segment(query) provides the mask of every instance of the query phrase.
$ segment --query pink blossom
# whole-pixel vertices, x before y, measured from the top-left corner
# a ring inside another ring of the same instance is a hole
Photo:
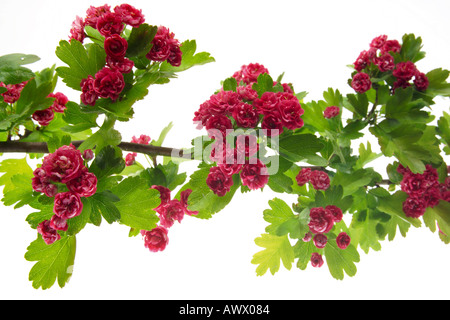
[[[97,21],[96,27],[100,34],[106,37],[110,37],[114,34],[120,35],[126,26],[123,23],[121,15],[114,13],[110,12],[106,12],[99,17]]]
[[[337,246],[341,249],[346,249],[349,245],[351,240],[348,234],[344,232],[342,232],[337,236],[336,240]]]
[[[46,175],[52,180],[58,182],[66,183],[71,180],[79,177],[82,173],[84,166],[83,158],[80,151],[75,148],[71,143],[69,146],[65,145],[56,150],[55,152],[46,156],[43,161],[42,167],[45,171]]]
[[[41,234],[42,237],[44,241],[48,246],[61,238],[56,229],[52,228],[49,220],[45,220],[38,225],[37,228],[38,233]]]
[[[107,55],[109,57],[115,60],[123,60],[125,56],[128,46],[128,42],[118,34],[112,34],[112,35],[106,38],[104,42],[104,48]]]
[[[83,208],[83,204],[81,201],[80,197],[76,194],[72,192],[62,192],[64,193],[59,193],[55,196],[53,212],[60,218],[65,219],[70,219],[77,216],[81,214]]]
[[[236,122],[236,125],[240,127],[247,128],[252,128],[256,127],[256,126],[259,121],[259,116],[257,110],[251,105],[247,103],[241,102],[236,105],[233,110],[232,115]]]
[[[313,242],[314,244],[317,248],[322,249],[326,246],[328,239],[324,234],[318,233],[319,234],[315,234],[313,238]]]
[[[208,186],[213,192],[215,194],[221,197],[225,196],[227,192],[229,192],[233,184],[233,180],[232,177],[225,174],[223,172],[219,167],[211,167],[208,176],[206,180],[206,183]]]
[[[52,229],[63,231],[67,231],[68,229],[67,219],[62,218],[58,217],[55,213],[55,215],[53,215],[50,221],[50,225]]]
[[[105,6],[101,6],[97,7],[91,6],[87,9],[86,13],[85,24],[90,26],[94,28],[98,27],[97,26],[98,19],[106,13],[112,12],[110,11],[111,7],[108,5],[103,5]]]
[[[414,84],[417,90],[421,91],[425,91],[428,87],[429,85],[429,81],[427,77],[424,73],[418,72],[415,75]]]
[[[36,121],[37,121],[40,126],[48,126],[50,123],[54,118],[54,110],[53,112],[52,108],[47,108],[47,109],[35,111],[32,115],[32,119]]]
[[[34,177],[32,179],[32,187],[34,191],[43,193],[47,195],[49,197],[54,197],[57,193],[58,189],[56,185],[52,184],[44,169],[42,168],[37,168],[33,173]]]
[[[249,163],[244,164],[240,173],[241,180],[243,185],[248,187],[252,190],[261,189],[268,183],[269,177],[267,167],[257,158],[255,164]]]
[[[135,28],[140,26],[141,24],[145,22],[145,19],[143,13],[142,15],[142,10],[139,10],[132,6],[128,4],[123,4],[115,7],[114,10],[115,13],[121,16],[123,22]]]
[[[334,205],[329,205],[325,207],[325,211],[326,209],[333,217],[334,222],[337,223],[341,221],[343,217],[343,215],[342,210],[338,207]]]
[[[69,41],[73,40],[77,40],[78,41],[83,42],[86,36],[84,30],[85,26],[85,22],[84,21],[81,17],[77,16],[75,20],[73,21],[71,30],[70,31]]]
[[[367,73],[359,72],[354,76],[352,80],[351,85],[354,90],[359,93],[364,93],[370,89],[372,85],[370,78],[370,77]]]
[[[64,113],[65,108],[66,110],[66,105],[68,102],[69,101],[67,96],[60,92],[56,92],[58,93],[52,93],[47,97],[54,98],[55,98],[55,100],[50,108],[55,112],[60,113]]]
[[[340,111],[340,108],[336,106],[329,106],[324,110],[324,114],[323,112],[325,118],[330,119],[335,117],[339,115]]]
[[[370,46],[372,48],[381,49],[385,44],[387,39],[387,35],[381,35],[375,38],[371,41]]]
[[[321,233],[325,233],[329,232],[332,228],[334,224],[334,218],[332,214],[324,208],[320,207],[310,208],[310,220],[308,224],[311,232],[316,234]]]
[[[302,186],[309,182],[310,180],[310,176],[312,171],[311,168],[302,168],[296,177],[297,184],[300,186]]]
[[[415,75],[417,71],[416,67],[413,62],[409,61],[405,61],[407,62],[399,62],[395,67],[393,74],[396,78],[401,79],[407,81],[411,80],[414,75]]]
[[[323,171],[319,170],[313,170],[310,175],[310,181],[314,189],[319,190],[326,190],[329,188],[330,184],[330,179],[327,173]]]
[[[122,74],[117,70],[113,70],[109,67],[105,67],[96,73],[93,85],[95,91],[100,97],[105,98],[109,98],[112,100],[117,100],[117,99],[124,88],[125,84],[124,78]]]
[[[144,243],[145,247],[149,249],[150,251],[154,252],[163,251],[166,247],[167,246],[169,241],[168,234],[168,230],[162,226],[159,226],[149,231],[142,230],[141,233],[143,235]]]
[[[316,268],[321,268],[324,263],[324,262],[322,257],[323,256],[316,252],[313,252],[311,256],[311,265]]]
[[[80,97],[81,101],[84,105],[87,105],[94,106],[99,97],[97,92],[95,91],[94,84],[94,80],[95,80],[92,76],[88,76],[88,78],[82,80],[81,85],[80,83],[82,93]]]
[[[174,223],[176,221],[181,222],[183,218],[185,213],[185,209],[181,202],[177,200],[171,200],[166,203],[160,207],[158,211],[161,225],[166,228],[170,228]]]
[[[82,197],[89,197],[95,194],[97,189],[97,178],[94,174],[89,172],[85,169],[81,175],[77,178],[71,180],[67,182],[67,186],[70,191]]]

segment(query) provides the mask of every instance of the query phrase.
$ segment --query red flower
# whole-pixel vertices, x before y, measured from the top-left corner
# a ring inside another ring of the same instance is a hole
[[[370,46],[372,48],[381,49],[385,44],[387,39],[387,35],[381,35],[375,38],[371,41]]]
[[[359,93],[364,93],[370,89],[372,84],[369,75],[365,73],[361,72],[359,72],[354,76],[352,80],[351,85],[354,90]]]
[[[163,251],[166,247],[167,246],[169,241],[168,234],[168,230],[162,226],[159,226],[149,231],[142,230],[141,233],[143,235],[144,243],[145,247],[149,249],[150,251],[154,252]]]
[[[67,184],[68,189],[72,192],[82,197],[89,197],[95,194],[97,189],[97,178],[94,174],[89,172],[85,169],[81,175],[78,178],[70,180]]]
[[[337,246],[341,249],[346,249],[349,245],[351,240],[347,233],[343,232],[342,232],[337,236],[336,240]]]
[[[318,233],[320,234],[315,234],[313,238],[313,242],[316,247],[320,249],[322,249],[326,246],[328,239],[324,234]]]
[[[100,97],[105,98],[111,98],[112,100],[116,100],[124,88],[125,82],[123,76],[119,71],[106,67],[105,67],[95,74],[95,79],[93,85],[95,91]]]
[[[425,91],[428,87],[429,85],[429,81],[427,77],[424,73],[417,72],[415,75],[414,84],[417,90],[421,91]]]
[[[343,217],[343,215],[342,210],[338,207],[334,205],[327,205],[325,209],[332,215],[335,223],[337,223],[341,221]]]
[[[394,59],[392,55],[388,53],[383,53],[380,57],[376,57],[374,60],[374,64],[377,65],[380,71],[383,72],[389,71],[394,69],[395,67]]]
[[[401,79],[407,81],[411,80],[413,76],[417,73],[417,71],[416,67],[413,62],[409,61],[405,61],[407,62],[401,62],[397,64],[394,71],[393,70],[393,74],[396,78]]]
[[[340,108],[336,106],[328,106],[324,111],[324,117],[328,119],[333,118],[339,115],[340,112]]]
[[[37,230],[39,234],[41,234],[44,241],[48,246],[61,238],[56,229],[55,229],[50,226],[50,222],[49,220],[45,220],[38,225]]]
[[[327,173],[319,170],[314,170],[313,172],[312,170],[310,177],[310,181],[313,186],[314,189],[319,190],[325,190],[329,188],[330,184],[330,179]]]
[[[234,108],[232,114],[233,117],[236,121],[237,126],[245,128],[252,128],[256,127],[256,126],[259,121],[259,116],[257,111],[253,107],[253,106],[247,103],[241,102],[234,106]]]
[[[115,13],[121,16],[123,22],[133,27],[139,27],[143,22],[144,24],[145,20],[143,13],[142,15],[142,10],[139,10],[132,6],[128,4],[123,4],[115,7],[114,10]]]
[[[355,69],[359,72],[366,68],[370,62],[369,56],[367,51],[362,51],[359,55],[354,64]]]
[[[81,201],[80,197],[76,194],[72,192],[62,192],[64,193],[59,193],[55,196],[53,212],[60,218],[65,219],[70,219],[77,216],[81,214],[83,208],[83,204]]]
[[[38,122],[40,126],[47,126],[54,118],[54,113],[52,109],[53,108],[47,108],[47,109],[35,111],[32,116],[33,119]]]
[[[217,195],[221,197],[225,196],[226,193],[230,191],[231,186],[233,185],[233,181],[232,177],[224,174],[222,170],[218,167],[211,167],[208,176],[206,180],[206,183],[211,190]]]
[[[88,76],[88,78],[87,79],[83,79],[80,85],[81,87],[82,93],[80,97],[80,98],[83,104],[86,105],[94,106],[98,98],[99,98],[97,93],[94,88],[94,80],[95,80],[92,76]]]
[[[1,94],[3,96],[4,102],[9,103],[13,103],[17,101],[20,97],[21,92],[25,86],[27,82],[27,81],[17,84],[9,84],[7,85],[2,82],[0,82],[0,87],[3,87],[7,89],[7,91]]]
[[[43,161],[42,168],[50,179],[57,182],[67,183],[70,180],[78,178],[82,173],[84,166],[83,159],[80,151],[78,150],[71,144],[70,146],[65,145],[56,150],[55,152],[46,156]]]
[[[302,186],[309,182],[310,180],[310,176],[312,171],[311,168],[302,168],[299,173],[296,177],[297,184],[300,186]]]
[[[388,52],[399,53],[401,50],[401,46],[397,40],[387,40],[384,44],[380,51],[381,53],[382,54],[386,52]]]
[[[264,131],[265,129],[268,136],[275,136],[279,135],[284,132],[283,125],[277,114],[267,114],[269,115],[265,115],[262,122],[261,127]]]
[[[179,66],[181,63],[182,53],[180,47],[179,41],[173,37],[175,36],[169,29],[161,25],[152,41],[153,46],[149,53],[145,56],[150,60],[162,62],[167,60],[172,66]]]
[[[83,42],[85,38],[85,33],[84,31],[85,23],[81,17],[77,16],[75,20],[73,21],[71,30],[70,31],[69,41],[71,41],[73,39],[78,41]]]
[[[126,166],[130,166],[134,164],[135,163],[135,159],[137,155],[137,153],[128,153],[125,158],[125,162]]]
[[[310,211],[310,220],[308,224],[309,227],[311,232],[316,234],[319,233],[325,233],[329,232],[332,228],[334,224],[334,218],[332,214],[328,211],[325,209],[321,207],[317,207],[315,208],[311,208]]]
[[[124,59],[128,46],[128,42],[118,34],[112,34],[112,35],[106,38],[104,42],[104,48],[107,55],[109,57],[116,60],[120,60]]]
[[[236,147],[238,162],[239,163],[243,164],[245,159],[245,157],[251,157],[255,155],[258,151],[259,149],[259,145],[257,141],[257,137],[253,135],[239,135],[236,140]]]
[[[52,229],[63,231],[67,231],[68,229],[67,219],[61,218],[56,215],[53,215],[50,221],[50,225]]]
[[[111,68],[112,70],[117,71],[123,74],[125,74],[131,72],[133,67],[134,67],[134,63],[131,59],[125,58],[117,60],[107,56],[106,59],[107,66]]]
[[[224,137],[227,135],[227,130],[232,129],[233,129],[233,126],[231,120],[227,117],[223,115],[211,115],[206,122],[206,126],[205,126],[208,132],[208,135],[213,138]]]
[[[64,113],[64,111],[66,108],[66,104],[67,104],[69,100],[68,100],[67,96],[60,92],[56,92],[58,93],[52,93],[47,97],[54,98],[55,98],[55,100],[53,104],[50,108],[55,112],[60,113]]]
[[[95,7],[94,6],[90,6],[90,7],[86,12],[85,24],[95,28],[97,27],[97,23],[99,18],[106,13],[109,13],[111,8],[108,4],[103,6]]]
[[[185,208],[180,201],[176,200],[171,200],[159,207],[158,214],[159,212],[160,221],[161,225],[166,228],[169,228],[174,224],[175,220],[179,222],[181,222],[184,216],[185,212]]]
[[[241,179],[243,185],[248,186],[252,190],[260,189],[264,187],[268,182],[269,177],[267,167],[257,158],[255,164],[249,163],[244,164],[240,174]]]
[[[45,194],[49,197],[53,197],[57,194],[58,190],[57,186],[51,183],[50,179],[43,168],[37,168],[33,173],[34,177],[32,179],[32,187],[34,191],[43,193]]]
[[[106,12],[98,18],[97,22],[96,27],[100,34],[106,37],[109,37],[114,34],[118,34],[117,35],[121,34],[125,27],[123,23],[121,15],[114,13],[110,12]]]
[[[260,74],[265,74],[263,73],[269,74],[269,72],[263,65],[256,63],[251,63],[248,65],[243,65],[240,70],[233,75],[236,79],[238,83],[238,85],[241,81],[247,84],[253,83],[257,82],[257,79]]]
[[[313,252],[311,256],[311,265],[316,268],[321,268],[324,263],[324,262],[322,257],[323,256],[316,252]]]
[[[291,93],[286,93],[281,96],[281,100],[278,104],[278,108],[281,122],[283,126],[290,130],[294,130],[303,126],[303,121],[300,116],[303,115],[304,111],[301,106],[297,98],[295,98]]]
[[[414,218],[418,218],[422,216],[425,212],[427,207],[425,201],[419,198],[409,197],[403,202],[403,210],[406,216],[409,217]]]
[[[184,208],[184,213],[190,215],[197,215],[198,213],[198,211],[192,211],[188,209],[188,198],[192,191],[191,189],[186,189],[180,193],[180,201]]]

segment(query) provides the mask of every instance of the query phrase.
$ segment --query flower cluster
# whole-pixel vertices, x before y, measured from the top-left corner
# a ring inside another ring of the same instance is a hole
[[[144,239],[144,243],[146,248],[153,252],[163,251],[166,247],[169,241],[168,234],[168,230],[176,221],[181,222],[185,214],[192,215],[198,214],[198,212],[189,210],[187,200],[192,191],[193,190],[188,189],[180,193],[180,200],[175,199],[171,199],[171,191],[167,187],[154,185],[152,188],[158,190],[160,193],[161,204],[154,209],[159,214],[160,225],[151,230],[141,230],[141,234]]]
[[[43,110],[39,110],[34,112],[32,116],[32,119],[38,122],[40,126],[47,126],[54,118],[54,113],[63,113],[69,100],[63,93],[58,92],[56,93],[52,93],[47,97],[51,98],[55,98],[54,103],[50,107]]]
[[[148,145],[150,143],[151,139],[149,136],[145,135],[141,135],[139,136],[141,137],[137,138],[134,136],[133,136],[131,141],[132,143]],[[126,166],[130,166],[134,164],[135,163],[135,159],[137,155],[137,153],[133,153],[128,153],[125,158],[125,160]]]
[[[297,185],[302,186],[309,182],[313,187],[316,190],[326,190],[329,188],[330,184],[330,179],[327,173],[323,171],[319,170],[313,170],[310,168],[302,168],[299,173],[296,177]]]
[[[6,84],[2,82],[0,82],[0,87],[4,87],[8,90],[0,95],[3,97],[4,102],[12,104],[16,102],[20,97],[21,92],[27,83],[29,81],[27,81],[17,84]]]
[[[149,53],[146,55],[147,59],[154,61],[162,62],[166,61],[173,66],[177,67],[181,65],[182,56],[182,52],[180,47],[180,43],[175,37],[174,33],[164,26],[159,26],[157,33],[152,41],[152,47]]]
[[[444,183],[439,183],[437,170],[430,165],[426,165],[426,169],[423,174],[416,173],[412,173],[409,168],[405,168],[400,164],[396,170],[404,176],[400,184],[402,191],[408,194],[408,198],[403,202],[403,211],[407,217],[418,218],[424,215],[427,208],[437,206],[440,200],[450,202],[450,179],[448,176]]]
[[[97,179],[95,175],[89,172],[85,165],[85,160],[92,159],[92,151],[87,150],[83,155],[72,144],[63,146],[58,149],[53,153],[46,156],[43,160],[42,166],[36,169],[33,174],[32,183],[33,190],[39,192],[43,193],[49,197],[54,197],[53,215],[51,220],[46,220],[40,223],[37,229],[42,236],[46,244],[50,244],[61,238],[57,231],[67,231],[68,227],[67,220],[80,215],[84,206],[80,197],[89,197],[96,193],[97,185]]]
[[[276,92],[268,91],[259,96],[257,91],[253,88],[260,74],[270,73],[262,64],[252,63],[243,67],[232,75],[236,80],[237,86],[235,91],[221,89],[202,104],[194,116],[193,121],[198,124],[197,129],[205,127],[209,136],[215,140],[211,154],[211,159],[217,162],[217,166],[211,168],[206,182],[212,191],[219,196],[224,196],[230,189],[233,184],[233,174],[239,174],[243,184],[253,190],[262,188],[268,183],[268,171],[264,163],[254,157],[259,149],[258,139],[255,135],[249,134],[238,135],[232,145],[228,145],[227,138],[237,130],[247,130],[262,129],[268,136],[280,135],[284,129],[293,130],[303,127],[301,116],[304,112],[290,84],[281,84]]]
[[[82,103],[93,107],[99,98],[109,98],[114,101],[118,99],[125,86],[124,74],[130,73],[134,66],[134,62],[126,57],[128,47],[128,43],[124,31],[127,25],[135,29],[146,21],[141,11],[128,4],[117,5],[112,11],[110,5],[105,5],[98,7],[92,6],[87,10],[85,20],[79,17],[73,22],[71,31],[70,40],[75,40],[83,42],[86,36],[85,31],[86,25],[95,29],[105,38],[103,45],[106,55],[106,65],[93,76],[91,75],[80,83],[82,93],[81,98]],[[155,61],[167,61],[174,66],[179,66],[181,63],[182,54],[179,41],[174,38],[174,34],[169,31],[166,27],[160,26],[152,42],[152,47],[150,51],[146,56],[149,59]]]
[[[327,233],[333,228],[334,224],[339,222],[342,220],[343,216],[342,210],[338,207],[334,205],[329,205],[324,208],[320,207],[310,208],[310,217],[308,225],[310,230],[303,238],[303,242],[308,242],[312,239],[315,247],[322,250],[326,245],[328,241]],[[346,249],[350,243],[350,237],[346,232],[341,232],[336,238],[336,244],[341,249]],[[311,262],[314,267],[321,267],[323,264],[322,256],[316,252],[311,255]]]
[[[412,61],[396,61],[395,54],[400,53],[402,47],[397,40],[388,40],[387,35],[380,35],[371,41],[369,49],[361,52],[353,65],[357,72],[352,79],[351,85],[354,90],[359,93],[363,93],[370,89],[372,85],[371,78],[377,72],[386,73],[388,72],[392,74],[395,80],[391,89],[394,91],[398,88],[405,88],[411,86],[410,81],[414,78],[413,83],[416,89],[420,91],[425,91],[429,84],[428,79],[424,73],[420,72]]]

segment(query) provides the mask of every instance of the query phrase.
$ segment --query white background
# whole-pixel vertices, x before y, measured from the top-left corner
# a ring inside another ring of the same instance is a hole
[[[188,217],[170,229],[170,244],[164,252],[155,254],[145,249],[141,237],[128,238],[128,227],[104,223],[99,228],[89,225],[77,237],[77,252],[73,277],[63,290],[57,286],[45,291],[33,289],[27,277],[32,263],[25,261],[24,254],[29,243],[36,238],[36,232],[24,221],[30,210],[1,207],[0,258],[0,298],[5,299],[448,299],[450,249],[426,228],[411,229],[406,238],[399,236],[392,242],[384,241],[380,252],[362,253],[356,276],[339,281],[333,279],[326,267],[301,271],[294,266],[290,272],[282,267],[277,274],[257,277],[250,258],[261,249],[254,244],[254,239],[263,233],[266,225],[261,213],[268,207],[267,201],[275,196],[268,190],[237,196],[227,208],[207,221]],[[371,39],[381,34],[400,40],[404,33],[413,33],[422,37],[427,57],[417,65],[424,73],[436,67],[450,68],[450,42],[449,23],[450,2],[446,1],[263,1],[139,1],[128,2],[144,11],[147,23],[168,26],[180,40],[196,39],[199,51],[208,51],[216,58],[216,62],[181,73],[179,78],[166,85],[152,87],[149,96],[137,105],[135,118],[119,127],[126,141],[134,135],[147,134],[156,139],[162,128],[172,120],[175,124],[164,145],[172,147],[187,147],[192,138],[200,134],[191,121],[194,111],[218,88],[220,81],[230,76],[244,64],[255,62],[264,64],[275,78],[285,71],[285,82],[292,82],[296,91],[309,91],[308,100],[320,99],[323,91],[330,87],[337,88],[343,93],[352,92],[346,83],[351,71],[345,66],[353,63],[359,52],[367,48]],[[77,14],[83,17],[89,5],[102,6],[106,1],[24,1],[2,1],[0,13],[1,40],[0,55],[17,52],[39,55],[43,60],[29,67],[37,71],[54,64],[61,65],[54,53],[60,39],[67,39],[72,22]],[[79,94],[67,89],[61,81],[57,89],[77,102]],[[449,107],[448,100],[440,100],[435,107],[438,115]],[[296,201],[292,196],[280,196],[289,203]],[[191,172],[193,165],[183,165],[181,169]],[[385,163],[381,163],[378,170],[384,174]],[[108,1],[112,7],[123,2]]]

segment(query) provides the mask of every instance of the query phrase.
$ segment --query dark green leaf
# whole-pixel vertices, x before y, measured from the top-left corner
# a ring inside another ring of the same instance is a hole
[[[157,26],[151,26],[144,23],[137,28],[133,28],[130,35],[128,39],[128,47],[127,51],[126,56],[131,59],[135,58],[139,58],[146,55],[152,47],[152,41],[157,32],[158,28]]]
[[[121,149],[113,146],[107,146],[102,149],[98,153],[95,158],[89,169],[89,171],[95,174],[99,180],[103,178],[114,174],[118,174],[122,172],[125,167],[125,162],[123,158]]]
[[[291,135],[283,136],[279,138],[279,152],[281,156],[293,162],[297,162],[302,160],[309,156],[314,154],[320,151],[324,146],[322,142],[315,135],[311,134],[299,134],[295,135]]]

